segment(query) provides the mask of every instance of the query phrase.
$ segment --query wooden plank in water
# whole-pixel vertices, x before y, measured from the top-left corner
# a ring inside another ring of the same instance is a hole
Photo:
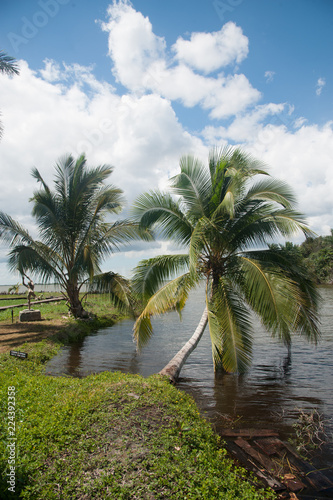
[[[227,447],[228,451],[244,466],[249,470],[256,474],[256,475],[264,484],[272,489],[277,492],[286,490],[286,486],[279,481],[275,478],[271,476],[268,472],[264,470],[259,468],[253,461],[249,459],[249,456],[244,453],[242,449],[237,446],[234,442],[228,442]]]
[[[298,478],[292,474],[285,474],[283,478],[283,482],[290,491],[295,492],[302,490],[306,488],[306,484],[305,484]]]
[[[250,445],[247,441],[240,437],[239,437],[235,440],[235,444],[241,448],[249,455],[262,465],[270,474],[274,474],[278,471],[276,470],[276,466],[272,460],[258,451]]]
[[[248,429],[224,429],[220,431],[220,435],[226,437],[245,437],[249,438],[260,437],[276,437],[279,435],[278,432],[271,429],[254,429],[250,428]]]
[[[292,463],[304,474],[304,478],[317,490],[315,491],[322,491],[333,488],[333,482],[326,476],[321,472],[317,470],[309,463],[302,460],[288,443],[284,443],[285,448],[290,452],[289,458]]]
[[[268,437],[266,438],[258,439],[254,440],[254,443],[265,453],[269,456],[273,455],[279,452],[284,446],[283,442],[275,437]]]

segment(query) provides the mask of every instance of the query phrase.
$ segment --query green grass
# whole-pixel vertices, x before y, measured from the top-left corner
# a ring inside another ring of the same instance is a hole
[[[228,457],[219,438],[200,415],[192,398],[178,390],[161,377],[153,376],[145,379],[140,376],[106,372],[81,379],[60,377],[49,377],[44,374],[43,362],[54,355],[58,347],[49,341],[26,345],[20,347],[30,356],[24,361],[5,354],[0,356],[1,417],[0,468],[1,472],[0,499],[17,498],[34,500],[115,499],[169,499],[224,499],[275,499],[274,493],[257,489],[246,477],[246,471],[235,467]],[[17,455],[15,467],[16,493],[7,492],[8,450],[7,387],[15,387],[16,451]]]
[[[86,310],[93,313],[101,320],[109,318],[119,317],[113,307],[109,305],[108,294],[88,294],[83,300],[83,304]],[[63,316],[68,316],[68,308],[66,305],[66,301],[61,301],[32,305],[31,307],[35,309],[40,309],[43,320],[51,320],[59,318]],[[27,299],[26,295],[22,295],[22,301],[12,300],[12,296],[8,296],[8,300],[0,300],[0,307],[4,307],[10,305],[15,305],[27,303]],[[0,311],[0,322],[11,322],[12,318],[12,309],[7,309],[9,310]],[[42,293],[43,299],[47,299],[51,297],[60,297],[61,293]],[[14,321],[18,321],[19,313],[22,308],[13,308],[14,317]],[[7,296],[3,295],[1,297],[5,298]],[[40,297],[38,293],[36,297]]]

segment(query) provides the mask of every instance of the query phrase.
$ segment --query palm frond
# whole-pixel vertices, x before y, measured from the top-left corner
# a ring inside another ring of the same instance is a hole
[[[28,244],[33,241],[32,237],[26,229],[7,214],[0,212],[0,239],[11,246],[14,246],[18,244]]]
[[[274,179],[268,178],[270,179],[264,179],[258,182],[251,187],[247,192],[246,199],[254,199],[263,201],[267,200],[276,202],[278,204],[287,209],[291,209],[295,205],[296,201],[295,195],[287,183]]]
[[[268,268],[278,268],[283,275],[292,282],[297,291],[297,302],[295,305],[295,315],[292,329],[304,336],[311,341],[316,342],[320,336],[318,311],[320,302],[320,293],[314,281],[303,263],[295,254],[291,254],[288,250],[277,246],[271,246],[270,249],[250,252],[247,256],[256,260]]]
[[[111,272],[107,272],[94,276],[90,283],[90,290],[108,294],[111,304],[119,311],[125,314],[129,314],[134,318],[134,308],[133,310],[134,300],[131,291],[130,282],[119,274]]]
[[[275,266],[263,266],[259,260],[243,256],[240,257],[244,280],[242,288],[247,301],[251,308],[257,313],[263,324],[274,336],[277,335],[285,344],[289,345],[292,340],[290,335],[293,330],[299,304],[299,292],[297,286],[294,281],[284,274],[281,269]]]
[[[271,214],[269,214],[263,218],[263,223],[267,222],[274,223],[279,233],[285,237],[289,237],[296,234],[301,231],[307,237],[312,236],[313,233],[308,226],[305,219],[304,215],[300,213],[293,210],[287,209],[283,209],[279,210],[271,210]]]
[[[229,372],[236,372],[240,373],[244,372],[249,365],[251,360],[252,344],[252,328],[249,313],[244,304],[243,300],[234,290],[232,284],[225,279],[221,278],[217,286],[213,286],[211,297],[206,296],[213,357],[215,370],[220,367]]]
[[[188,255],[171,254],[173,255],[167,255],[159,256],[149,259],[143,260],[135,267],[132,282],[134,292],[140,297],[140,299],[145,301],[149,300],[167,280],[169,280],[179,273],[183,273],[188,267]]]
[[[190,155],[186,156],[183,156],[180,161],[180,167],[181,173],[170,179],[171,191],[176,195],[182,197],[182,202],[184,205],[189,219],[193,218],[196,219],[208,214],[209,202],[211,194],[211,180],[206,168],[199,160]]]
[[[8,262],[10,271],[17,271],[21,274],[32,273],[35,277],[43,282],[49,282],[51,279],[58,283],[63,284],[63,275],[61,271],[61,266],[55,264],[55,259],[56,257],[52,251],[39,242],[34,242],[34,245],[25,245],[21,244],[15,245],[9,253],[9,258]]]
[[[133,328],[134,339],[135,339],[139,350],[148,342],[153,332],[151,321],[151,316],[160,315],[172,310],[176,310],[180,314],[188,297],[190,291],[196,284],[188,272],[166,283],[149,299],[142,312],[137,319]]]
[[[16,59],[8,55],[2,50],[0,50],[0,72],[3,73],[10,75],[16,74],[17,76],[19,73],[19,67],[18,67]]]
[[[133,206],[133,215],[136,220],[140,221],[140,226],[145,229],[154,230],[157,226],[160,236],[171,239],[181,245],[187,245],[190,239],[192,230],[192,226],[190,222],[186,217],[181,208],[179,203],[173,200],[169,194],[165,194],[158,191],[152,191],[138,197]]]
[[[149,231],[145,230],[136,223],[129,219],[123,219],[125,220],[120,220],[113,223],[109,223],[104,226],[100,225],[100,232],[99,237],[96,241],[96,244],[102,248],[105,255],[112,253],[116,250],[134,240],[139,240],[151,241],[152,237]]]

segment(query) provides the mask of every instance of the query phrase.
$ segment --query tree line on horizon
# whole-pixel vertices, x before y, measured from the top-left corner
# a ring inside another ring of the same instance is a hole
[[[285,249],[294,258],[300,259],[307,268],[309,272],[313,277],[314,281],[319,285],[333,285],[333,229],[331,229],[331,235],[321,236],[309,236],[300,244],[294,244],[290,242],[286,242]]]

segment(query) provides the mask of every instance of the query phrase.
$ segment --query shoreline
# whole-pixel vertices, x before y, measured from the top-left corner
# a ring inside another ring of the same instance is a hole
[[[52,377],[44,374],[44,363],[58,352],[60,346],[45,338],[42,342],[24,344],[20,347],[28,353],[28,359],[13,358],[6,353],[0,355],[1,396],[4,401],[7,397],[7,387],[14,391],[16,405],[10,418],[16,418],[15,439],[21,453],[8,471],[8,449],[4,441],[0,443],[2,473],[0,484],[1,498],[14,498],[8,490],[6,474],[10,473],[15,495],[25,494],[24,498],[33,500],[74,499],[174,499],[249,499],[264,500],[277,498],[273,492],[264,489],[258,481],[229,457],[221,439],[201,415],[192,397],[178,390],[162,377],[154,375],[146,378],[136,375],[107,372],[82,378]]]

